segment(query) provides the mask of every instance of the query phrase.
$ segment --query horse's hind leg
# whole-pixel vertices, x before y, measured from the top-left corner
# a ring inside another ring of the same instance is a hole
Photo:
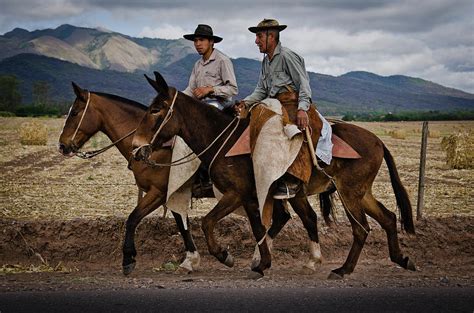
[[[345,210],[352,227],[353,237],[353,241],[352,246],[345,262],[342,267],[341,267],[330,272],[328,279],[341,279],[344,275],[352,273],[355,267],[370,230],[367,220],[359,199],[352,195],[352,193],[344,192],[339,188],[339,192],[343,199],[345,206]]]
[[[377,221],[385,231],[387,235],[388,246],[389,248],[390,259],[394,262],[398,264],[403,268],[415,271],[416,268],[413,262],[407,257],[403,257],[399,244],[396,223],[396,215],[392,212],[387,209],[383,204],[374,198],[372,194],[369,191],[364,197],[362,201],[366,213]]]
[[[137,254],[134,241],[135,232],[136,228],[142,219],[163,204],[165,200],[165,195],[157,189],[151,189],[140,201],[136,208],[132,212],[129,216],[126,222],[126,230],[123,248],[123,260],[122,264],[123,268],[123,272],[126,276],[131,273],[135,267],[136,262],[135,258]]]
[[[204,233],[209,251],[211,255],[215,256],[220,262],[230,267],[232,267],[234,263],[233,258],[228,251],[220,246],[215,238],[214,234],[214,230],[215,226],[218,221],[232,212],[240,205],[239,197],[235,194],[230,193],[226,193],[217,204],[202,220],[202,229]]]
[[[185,228],[184,222],[180,214],[172,212],[179,230],[183,238],[186,252],[186,256],[183,262],[179,266],[179,268],[187,272],[191,272],[199,266],[200,262],[200,256],[196,248],[191,232],[189,228],[189,219],[186,217],[186,224],[188,227]]]

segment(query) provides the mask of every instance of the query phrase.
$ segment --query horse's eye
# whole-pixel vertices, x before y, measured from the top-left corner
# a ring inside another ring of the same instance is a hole
[[[73,117],[77,116],[78,114],[78,112],[76,111],[71,111],[70,115]]]
[[[150,108],[150,113],[155,115],[159,113],[160,111],[160,109],[158,108],[152,108],[151,110]]]

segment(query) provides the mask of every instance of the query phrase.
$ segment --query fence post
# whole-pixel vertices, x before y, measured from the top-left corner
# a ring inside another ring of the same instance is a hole
[[[425,176],[426,152],[427,148],[428,128],[428,121],[424,121],[422,128],[422,138],[420,158],[419,177],[418,187],[417,210],[417,220],[422,219],[422,214],[424,203],[424,198]]]

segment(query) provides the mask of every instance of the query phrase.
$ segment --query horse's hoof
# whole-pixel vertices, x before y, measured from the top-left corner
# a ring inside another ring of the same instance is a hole
[[[228,253],[226,258],[224,262],[225,265],[229,267],[233,267],[234,265],[234,260],[233,256],[229,253]]]
[[[264,276],[263,272],[257,271],[256,271],[252,269],[253,270],[249,273],[247,277],[250,279],[254,280],[258,280],[264,277]]]
[[[407,261],[406,269],[412,271],[416,271],[416,267],[414,263],[409,259]]]
[[[179,275],[186,274],[191,274],[193,271],[191,267],[191,269],[180,265],[176,270],[174,273]]]
[[[127,265],[123,266],[123,274],[126,276],[130,274],[135,268],[136,264],[136,262],[133,262]]]
[[[343,279],[343,276],[332,271],[331,271],[327,279],[330,280],[339,280]]]
[[[259,259],[253,259],[250,265],[250,268],[254,268],[258,267],[258,264],[259,266],[261,260]]]

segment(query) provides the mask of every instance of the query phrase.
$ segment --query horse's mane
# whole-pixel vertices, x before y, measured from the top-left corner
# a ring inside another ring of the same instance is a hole
[[[234,117],[235,114],[233,108],[231,107],[223,108],[225,109],[221,110],[205,102],[189,96],[181,92],[182,95],[186,97],[186,101],[188,102],[192,101],[193,103],[209,107],[212,110],[210,111],[214,111],[217,115],[222,115],[230,117]]]
[[[92,92],[95,94],[108,99],[115,101],[121,102],[127,104],[145,111],[147,110],[147,106],[133,100],[129,99],[116,95],[100,92]]]

